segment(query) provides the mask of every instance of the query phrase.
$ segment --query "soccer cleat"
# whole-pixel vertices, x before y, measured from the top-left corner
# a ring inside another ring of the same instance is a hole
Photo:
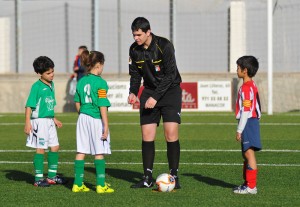
[[[96,192],[99,193],[113,193],[114,191],[114,189],[110,188],[110,184],[106,183],[105,182],[105,186],[103,187],[100,185],[99,184],[96,188]]]
[[[132,185],[131,184],[131,188],[149,188],[153,186],[153,179],[148,177],[149,176],[143,176],[143,179],[137,183]]]
[[[50,186],[46,179],[41,179],[39,180],[34,182],[34,186],[39,187],[49,187]]]
[[[178,176],[172,176],[175,177],[175,185],[174,189],[181,189],[181,186],[180,185]]]
[[[58,184],[66,184],[67,182],[67,180],[66,179],[61,177],[57,175],[55,177],[51,178],[47,178],[47,182],[51,185]]]
[[[72,192],[78,193],[76,192],[87,192],[91,190],[88,188],[82,183],[82,186],[79,187],[78,185],[74,184],[73,183]]]
[[[243,187],[247,185],[243,183],[243,184],[240,185],[233,188],[233,191],[238,190],[242,188],[245,188]]]
[[[244,186],[239,186],[233,189],[233,192],[236,194],[257,194],[257,189],[256,187],[252,188],[250,188],[247,186],[246,186],[242,185]]]

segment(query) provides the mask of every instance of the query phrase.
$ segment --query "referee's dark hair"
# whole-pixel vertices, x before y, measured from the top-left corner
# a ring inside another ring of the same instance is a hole
[[[137,31],[140,29],[144,32],[146,33],[147,31],[151,29],[149,21],[146,18],[142,17],[137,17],[132,23],[131,28],[132,32]]]
[[[42,74],[50,69],[54,69],[55,66],[54,63],[49,57],[45,56],[39,56],[39,57],[35,59],[33,63],[34,71],[38,74]]]
[[[259,66],[258,59],[253,56],[241,56],[236,62],[236,63],[243,71],[246,67],[247,69],[247,73],[250,78],[254,77],[256,74],[258,70]]]

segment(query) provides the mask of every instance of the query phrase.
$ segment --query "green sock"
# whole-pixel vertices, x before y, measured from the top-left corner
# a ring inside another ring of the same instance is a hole
[[[103,188],[105,185],[105,160],[103,159],[97,159],[93,161],[95,162],[94,163],[96,170],[96,185],[101,185]]]
[[[33,164],[34,164],[35,177],[35,181],[37,181],[43,178],[44,165],[43,161],[44,163],[44,154],[37,154],[37,152],[34,156]]]
[[[82,186],[84,175],[84,165],[85,161],[83,160],[75,160],[74,164],[76,165],[74,165],[75,175],[74,184],[78,185],[79,187]]]
[[[48,154],[48,177],[51,178],[55,177],[57,173],[58,163],[58,152],[53,152],[49,151]]]

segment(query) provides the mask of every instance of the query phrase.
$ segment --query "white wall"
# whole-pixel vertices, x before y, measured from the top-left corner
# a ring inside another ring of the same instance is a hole
[[[0,17],[0,58],[0,73],[5,73],[9,72],[10,66],[10,19],[7,17]]]
[[[30,91],[31,85],[40,77],[37,75],[23,75],[25,74],[12,75],[6,74],[8,75],[0,75],[0,113],[23,113],[26,101]],[[300,73],[294,73],[290,74],[286,73],[274,73],[274,82],[273,111],[275,112],[284,112],[300,110],[300,98],[299,94],[300,88]],[[75,105],[74,107],[73,96],[68,95],[68,83],[70,80],[69,74],[56,74],[54,80],[55,84],[57,105],[54,110],[59,113],[66,112],[75,111]],[[186,75],[182,74],[183,82],[210,81],[232,81],[232,103],[234,106],[237,92],[237,88],[241,85],[242,81],[237,79],[236,74],[227,73],[212,74],[196,74]],[[267,78],[267,74],[259,71],[254,79],[258,88],[263,112],[266,112],[268,107],[267,100],[268,87],[267,86],[268,79]],[[109,86],[117,81],[129,81],[129,76],[125,75],[120,78],[108,75],[103,76],[108,82]],[[115,100],[111,96],[111,101]]]
[[[236,73],[236,60],[240,57],[246,55],[246,15],[245,2],[243,1],[232,1],[230,4],[230,58],[229,71],[232,73]]]

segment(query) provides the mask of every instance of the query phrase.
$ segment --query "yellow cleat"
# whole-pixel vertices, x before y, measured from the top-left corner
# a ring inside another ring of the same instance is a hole
[[[99,185],[96,187],[97,194],[98,193],[113,193],[114,191],[114,189],[110,188],[110,184],[106,183],[105,182],[105,186],[103,187]]]
[[[72,192],[76,192],[74,193],[81,192],[86,192],[90,191],[89,187],[88,189],[83,183],[82,186],[79,187],[78,185],[74,184],[72,188]]]

